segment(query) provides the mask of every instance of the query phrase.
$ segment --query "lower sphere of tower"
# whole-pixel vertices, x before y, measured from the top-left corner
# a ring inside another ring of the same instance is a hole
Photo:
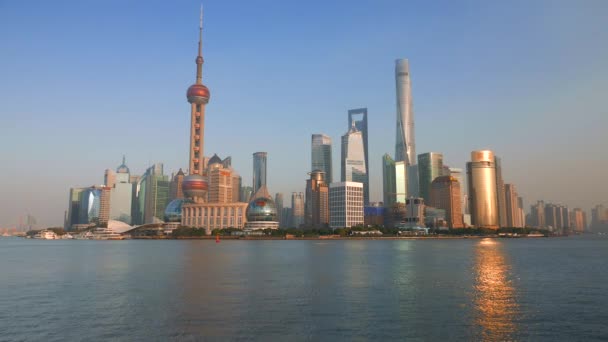
[[[208,184],[205,178],[197,174],[192,174],[185,177],[182,183],[182,189],[184,194],[186,198],[205,198],[206,194],[207,194]]]

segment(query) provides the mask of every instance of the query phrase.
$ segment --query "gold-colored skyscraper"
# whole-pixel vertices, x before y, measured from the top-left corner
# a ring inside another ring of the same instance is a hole
[[[477,227],[484,228],[498,229],[499,225],[497,197],[495,160],[493,151],[488,150],[480,150],[471,152],[471,162],[467,162],[467,173],[469,192],[469,205],[471,216],[472,224]]]

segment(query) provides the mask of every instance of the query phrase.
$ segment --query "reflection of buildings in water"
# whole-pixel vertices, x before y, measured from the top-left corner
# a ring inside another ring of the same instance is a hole
[[[512,340],[517,327],[514,321],[518,308],[515,296],[515,290],[509,277],[510,266],[503,253],[501,243],[494,239],[483,239],[477,245],[475,251],[476,257],[475,268],[476,274],[475,295],[476,323],[481,329],[481,340]]]
[[[344,248],[345,264],[348,265],[345,270],[345,284],[348,284],[347,289],[362,288],[369,286],[370,279],[369,278],[369,258],[367,258],[369,252],[368,247],[368,241],[361,240],[357,241],[345,241]]]

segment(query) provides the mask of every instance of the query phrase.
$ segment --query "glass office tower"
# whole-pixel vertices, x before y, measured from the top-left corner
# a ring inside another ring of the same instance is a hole
[[[418,155],[418,175],[419,181],[418,185],[419,191],[419,196],[425,199],[425,203],[430,203],[430,192],[431,184],[434,179],[442,175],[443,169],[443,157],[441,153],[431,152]]]
[[[384,154],[382,158],[383,182],[383,202],[385,207],[391,207],[395,203],[396,199],[395,188],[396,190],[395,177],[395,163],[389,154]]]
[[[253,191],[254,195],[263,185],[266,185],[267,177],[266,179],[267,173],[267,152],[257,152],[253,154]]]
[[[311,141],[311,171],[318,170],[322,170],[325,174],[325,179],[328,184],[333,181],[332,160],[332,150],[331,139],[329,136],[322,134],[313,134]]]

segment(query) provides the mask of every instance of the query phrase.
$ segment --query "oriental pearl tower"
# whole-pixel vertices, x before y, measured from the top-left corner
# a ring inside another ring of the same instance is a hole
[[[202,47],[202,25],[203,11],[201,6],[199,29],[198,55],[195,61],[197,67],[196,82],[187,89],[187,99],[191,106],[190,146],[189,153],[189,175],[184,178],[182,185],[182,189],[185,196],[197,203],[205,203],[206,197],[208,186],[207,180],[203,176],[203,151],[205,106],[209,102],[210,94],[209,90],[206,86],[202,84],[202,68],[203,64]]]

